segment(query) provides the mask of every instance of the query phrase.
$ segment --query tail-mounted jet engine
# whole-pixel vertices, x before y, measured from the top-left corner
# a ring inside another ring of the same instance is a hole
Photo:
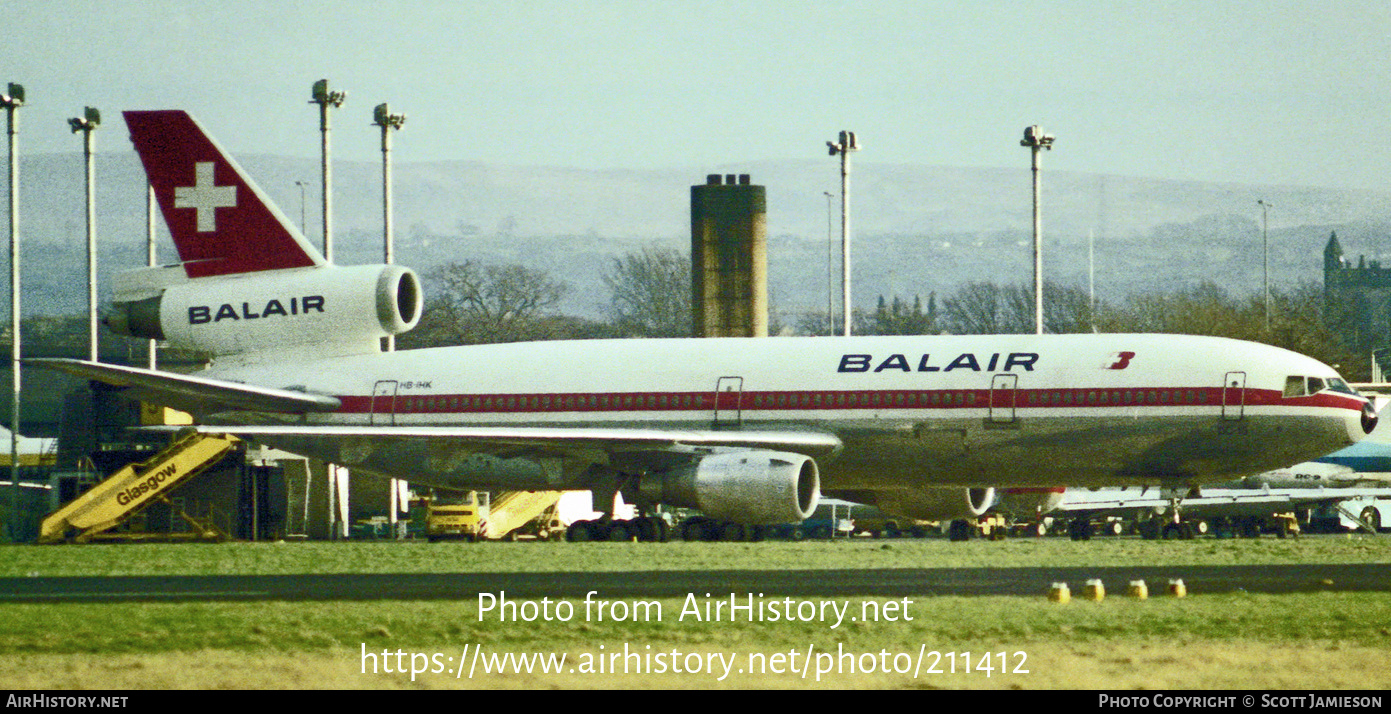
[[[374,352],[377,339],[406,332],[419,322],[423,297],[418,276],[410,269],[392,265],[328,266],[267,271],[218,277],[184,278],[182,267],[144,269],[121,275],[116,286],[116,300],[104,321],[113,332],[134,337],[166,340],[171,347],[195,350],[218,356],[286,347],[328,344],[346,345]]]

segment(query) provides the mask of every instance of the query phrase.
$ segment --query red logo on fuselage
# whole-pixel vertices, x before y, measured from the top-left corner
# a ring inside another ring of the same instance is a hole
[[[1130,360],[1135,357],[1135,353],[1130,351],[1124,351],[1122,352],[1114,353],[1111,357],[1110,361],[1104,366],[1105,369],[1118,370],[1126,369],[1130,365]]]

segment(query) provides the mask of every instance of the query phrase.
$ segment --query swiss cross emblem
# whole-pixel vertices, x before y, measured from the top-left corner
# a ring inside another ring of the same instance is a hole
[[[214,174],[215,162],[195,162],[195,184],[190,187],[175,187],[174,192],[174,207],[196,209],[197,232],[212,232],[216,231],[215,208],[236,207],[236,187],[232,185],[224,186],[215,185]]]

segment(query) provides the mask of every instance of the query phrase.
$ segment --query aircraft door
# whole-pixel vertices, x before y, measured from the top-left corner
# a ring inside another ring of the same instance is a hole
[[[718,378],[714,399],[713,427],[717,429],[722,428],[739,428],[742,424],[742,394],[743,378],[738,376],[727,376]]]
[[[376,382],[371,400],[369,419],[369,423],[373,425],[395,425],[396,403],[398,384],[397,380],[382,380]]]
[[[995,374],[992,378],[989,402],[990,406],[988,420],[989,424],[1008,424],[1016,422],[1016,395],[1018,375],[1014,374]]]
[[[1227,421],[1238,421],[1244,418],[1244,404],[1246,376],[1246,372],[1227,372],[1224,378],[1222,393],[1222,420]]]

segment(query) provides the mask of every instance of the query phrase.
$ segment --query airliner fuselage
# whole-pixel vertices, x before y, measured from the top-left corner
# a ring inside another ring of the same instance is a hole
[[[821,458],[823,488],[830,490],[911,489],[934,485],[1101,485],[1227,481],[1327,453],[1360,439],[1366,401],[1349,390],[1285,395],[1288,379],[1314,377],[1340,385],[1336,373],[1314,360],[1277,348],[1226,339],[1164,335],[1050,335],[572,341],[439,348],[343,357],[304,364],[271,364],[212,370],[208,376],[257,384],[290,385],[341,398],[340,410],[307,416],[309,424],[397,426],[588,427],[831,433],[844,443],[837,453]],[[431,473],[462,485],[495,480],[497,463],[480,459]],[[530,487],[554,486],[570,476],[537,470]],[[357,460],[360,467],[387,472],[394,458]]]

